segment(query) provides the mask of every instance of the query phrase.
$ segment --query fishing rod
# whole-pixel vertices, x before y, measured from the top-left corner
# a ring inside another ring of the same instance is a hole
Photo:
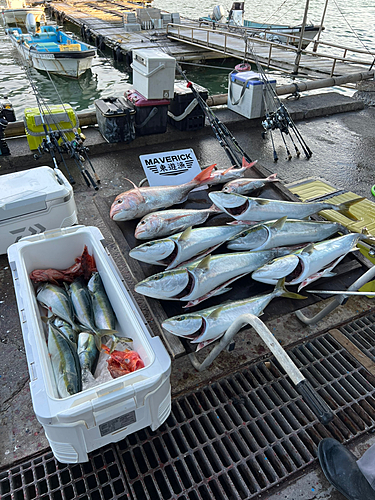
[[[178,70],[187,82],[187,86],[192,92],[194,96],[208,120],[213,131],[220,144],[224,149],[231,163],[238,167],[242,167],[242,158],[245,158],[248,162],[252,161],[249,155],[245,152],[236,139],[226,126],[226,125],[222,123],[200,94],[195,88],[192,82],[187,78],[185,73],[177,62],[176,63]]]
[[[50,124],[48,122],[49,130],[47,128],[47,124],[44,115],[43,106],[40,100],[39,94],[29,72],[29,68],[25,67],[25,71],[36,100],[42,125],[46,137],[42,140],[42,144],[38,148],[39,153],[46,152],[50,154],[53,162],[54,168],[57,169],[58,167],[58,162],[56,156],[55,151],[59,152],[60,156],[65,168],[70,184],[73,185],[75,184],[75,180],[70,171],[63,157],[61,149],[56,136]],[[35,157],[38,155],[34,155],[34,159]]]
[[[271,84],[267,76],[256,55],[248,45],[248,36],[244,34],[246,50],[249,50],[256,64],[258,72],[261,76],[264,83],[264,88],[265,92],[264,99],[265,109],[266,107],[265,119],[261,122],[265,132],[262,134],[264,138],[266,131],[270,133],[273,150],[274,161],[276,162],[278,159],[272,135],[272,131],[279,130],[287,153],[287,159],[291,160],[292,156],[288,147],[285,136],[288,136],[294,148],[297,158],[301,155],[297,143],[298,142],[307,160],[312,156],[312,152],[294,123],[287,109],[278,96],[275,89]],[[271,112],[269,109],[269,103],[272,103],[274,108]]]
[[[79,169],[88,187],[92,186],[96,190],[100,189],[97,184],[100,184],[100,180],[88,155],[88,148],[83,145],[85,138],[84,134],[79,133],[69,116],[69,114],[64,105],[55,84],[52,79],[50,73],[46,70],[48,76],[62,107],[64,110],[72,127],[72,131],[75,138],[69,141],[64,131],[60,129],[59,123],[54,120],[54,124],[56,128],[60,133],[60,136],[62,140],[64,149],[75,162]],[[91,175],[82,163],[87,160],[95,178],[96,182],[93,180]],[[48,104],[45,105],[53,120],[53,115],[48,107]]]
[[[226,126],[226,125],[221,122],[213,111],[195,88],[193,83],[188,78],[176,59],[176,67],[178,71],[187,83],[187,87],[192,91],[194,97],[200,106],[210,125],[212,130],[220,145],[224,150],[229,160],[233,166],[241,167],[243,158],[245,158],[248,163],[253,162],[249,155],[245,152],[236,139]],[[160,49],[169,55],[171,55],[167,47],[159,44]]]

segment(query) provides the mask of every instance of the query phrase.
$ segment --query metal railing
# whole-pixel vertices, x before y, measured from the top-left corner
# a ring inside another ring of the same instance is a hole
[[[166,30],[167,36],[176,39],[182,40],[196,46],[206,47],[224,55],[254,61],[254,48],[257,44],[261,47],[269,46],[268,55],[255,54],[258,60],[269,67],[281,70],[289,70],[291,65],[289,61],[282,61],[280,55],[281,51],[294,52],[297,56],[298,48],[290,44],[249,35],[249,27],[238,33],[230,30],[206,28],[189,24],[177,24],[169,23]],[[337,44],[320,41],[315,42],[310,39],[304,38],[303,40],[308,41],[314,44],[313,50],[303,49],[302,54],[303,59],[300,63],[300,67],[309,66],[319,58],[327,60],[331,63],[330,70],[321,71],[317,69],[311,70],[333,76],[339,63],[362,66],[371,70],[375,62],[375,52],[343,46]],[[342,54],[336,54],[318,51],[320,46],[334,50],[339,50]],[[299,36],[282,34],[289,40],[299,40]],[[352,54],[371,55],[371,59],[357,58]],[[242,42],[243,48],[241,46],[233,47],[233,42]],[[269,30],[268,34],[278,34],[278,32]],[[251,51],[249,47],[250,41],[252,46]],[[277,52],[278,58],[274,57]]]

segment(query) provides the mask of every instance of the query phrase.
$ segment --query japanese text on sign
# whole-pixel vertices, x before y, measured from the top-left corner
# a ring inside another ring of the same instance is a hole
[[[176,185],[188,182],[201,172],[198,162],[192,149],[173,151],[147,155],[142,155],[139,157],[148,180],[150,186],[167,185]]]

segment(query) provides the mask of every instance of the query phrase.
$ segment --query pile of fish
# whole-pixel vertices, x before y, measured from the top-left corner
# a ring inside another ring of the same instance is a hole
[[[100,275],[91,260],[91,268],[95,269],[87,281],[81,272],[74,276],[70,272],[62,271],[60,276],[53,270],[44,270],[45,279],[51,276],[54,282],[57,277],[63,281],[60,285],[47,280],[36,286],[36,298],[39,304],[48,310],[48,318],[43,318],[48,325],[47,346],[58,393],[62,399],[81,391],[91,381],[95,382],[93,374],[100,352],[103,348],[109,356],[107,361],[109,374],[115,378],[145,366],[137,353],[128,349],[124,351],[114,351],[117,343],[130,343],[133,339],[125,337],[119,337],[116,329],[116,317],[106,292]],[[30,273],[30,278],[37,283],[41,275],[40,270]],[[104,337],[109,337],[112,341],[110,349],[102,343]],[[70,280],[64,280],[66,275]]]
[[[294,202],[245,196],[250,192],[278,180],[275,173],[264,179],[253,179],[243,178],[244,173],[253,165],[244,161],[242,169],[213,170],[211,166],[189,183],[191,188],[200,183],[209,185],[224,184],[222,190],[209,192],[209,197],[214,205],[204,210],[182,210],[174,209],[155,211],[186,199],[187,186],[148,188],[138,188],[121,194],[112,206],[111,217],[115,220],[127,220],[143,216],[135,230],[136,238],[152,240],[133,248],[130,252],[131,257],[146,263],[167,267],[163,271],[145,278],[135,286],[135,292],[158,299],[185,302],[184,309],[196,306],[209,298],[223,294],[231,289],[229,285],[248,274],[253,280],[275,285],[275,289],[268,294],[230,302],[194,312],[178,315],[163,322],[163,328],[173,334],[187,339],[197,345],[197,350],[220,338],[238,315],[248,313],[260,315],[273,298],[282,296],[294,299],[306,298],[285,289],[285,284],[298,286],[298,291],[312,281],[333,275],[333,268],[350,252],[356,250],[358,241],[370,239],[368,234],[350,233],[341,224],[333,222],[306,220],[312,215],[328,209],[339,211],[353,220],[350,208],[364,198],[359,198],[339,205],[323,202]],[[203,224],[210,216],[221,212],[229,217],[229,224],[222,226],[213,226],[192,229],[194,225]],[[225,243],[226,253],[211,254]],[[136,209],[136,197],[143,206],[142,211]],[[172,198],[170,194],[174,190],[180,195]],[[169,200],[166,204],[165,195]]]

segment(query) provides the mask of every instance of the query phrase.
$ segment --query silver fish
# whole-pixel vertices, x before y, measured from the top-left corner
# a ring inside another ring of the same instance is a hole
[[[227,242],[228,249],[237,251],[254,250],[261,250],[281,246],[289,246],[320,241],[325,239],[340,231],[345,231],[345,228],[340,224],[335,222],[321,221],[304,221],[296,219],[288,219],[286,215],[280,219],[261,223],[251,226],[247,229]]]
[[[278,255],[285,255],[290,253],[290,249],[281,248],[255,252],[244,252],[227,254],[209,255],[188,265],[151,276],[138,283],[135,287],[135,291],[141,294],[158,299],[188,301],[187,307],[196,305],[212,296],[221,294],[229,291],[228,285],[234,281],[250,273]]]
[[[259,295],[246,299],[230,302],[223,305],[215,306],[202,310],[175,316],[166,320],[162,323],[162,327],[169,332],[175,335],[188,339],[193,343],[198,343],[197,351],[199,350],[222,336],[239,315],[251,313],[259,317],[273,298],[280,296],[295,299],[302,299],[307,298],[298,294],[290,292],[284,286],[284,280],[280,280],[273,291],[267,294]]]
[[[206,183],[212,186],[212,185],[223,184],[243,177],[247,170],[249,169],[257,163],[257,161],[252,161],[254,162],[248,163],[243,157],[242,162],[242,168],[236,168],[232,166],[227,169],[223,170],[214,170],[211,176]]]
[[[115,330],[116,326],[116,317],[102,282],[99,272],[94,272],[89,281],[87,287],[91,295],[93,312],[95,325],[98,329],[109,330]]]
[[[221,191],[209,193],[209,196],[213,203],[229,215],[237,220],[248,221],[267,221],[280,218],[284,216],[295,219],[303,219],[311,215],[327,209],[339,211],[353,220],[353,216],[349,211],[349,207],[365,199],[359,198],[337,205],[325,202],[311,202],[307,203],[301,202],[294,202],[261,198],[253,198],[244,196],[234,193],[225,193]]]
[[[53,323],[73,344],[77,345],[78,333],[77,331],[73,330],[73,329],[70,324],[58,317],[54,318]]]
[[[246,195],[252,192],[265,186],[266,184],[274,182],[279,182],[279,179],[277,179],[277,174],[275,173],[263,179],[256,179],[246,178],[236,179],[225,184],[222,189],[222,192],[231,193],[235,193],[243,195]]]
[[[77,355],[78,355],[80,365],[83,379],[87,378],[87,374],[88,372],[92,373],[93,367],[99,353],[99,352],[96,346],[95,335],[90,332],[81,332],[78,337]]]
[[[70,294],[74,310],[79,322],[85,327],[92,332],[95,333],[95,341],[99,350],[101,346],[101,339],[104,335],[110,337],[112,340],[111,353],[118,342],[132,342],[131,338],[117,336],[119,332],[113,329],[106,328],[102,329],[97,326],[95,322],[93,303],[89,289],[84,285],[82,281],[78,279],[73,282],[70,286]],[[102,309],[100,320],[106,323],[109,319],[110,313],[107,309],[105,314]],[[100,305],[98,304],[99,308],[104,306],[104,297],[99,295],[102,300]],[[95,286],[92,282],[93,289],[97,290],[96,286],[99,282],[95,281]],[[109,316],[106,318],[103,316]]]
[[[45,283],[38,287],[36,295],[37,301],[43,305],[55,316],[57,316],[70,324],[74,331],[79,331],[79,327],[74,323],[74,311],[69,297],[66,291],[62,287],[48,283]]]
[[[332,270],[348,253],[357,249],[356,245],[359,240],[368,239],[368,236],[356,233],[352,233],[346,235],[309,245],[288,255],[275,259],[264,265],[252,273],[252,278],[257,281],[271,284],[275,284],[279,278],[285,278],[288,285],[300,284],[298,290],[310,283],[322,277],[328,277],[333,275]]]
[[[85,284],[79,278],[70,284],[69,288],[70,296],[74,311],[79,323],[94,333],[98,330],[95,324],[93,312],[92,300],[89,292]]]
[[[163,265],[170,269],[174,268],[193,259],[198,259],[212,252],[230,238],[244,230],[242,226],[217,226],[191,229],[191,226],[183,232],[176,234],[164,239],[160,239],[145,243],[136,247],[128,253],[131,257],[141,261],[156,265]]]
[[[208,216],[218,213],[222,211],[213,205],[212,207],[205,209],[175,209],[153,212],[143,217],[137,225],[135,231],[135,238],[142,240],[149,240],[168,236],[184,230],[191,226],[194,226],[202,224],[210,217]]]
[[[82,390],[80,367],[78,356],[75,347],[53,323],[51,318],[48,323],[48,349],[50,356],[52,367],[59,396],[64,398],[77,393]]]
[[[134,184],[134,188],[118,195],[112,205],[110,211],[110,217],[116,221],[124,221],[142,217],[154,211],[180,203],[186,200],[191,190],[200,185],[206,184],[211,177],[211,173],[215,165],[211,165],[200,173],[189,182],[175,186],[138,187]]]

